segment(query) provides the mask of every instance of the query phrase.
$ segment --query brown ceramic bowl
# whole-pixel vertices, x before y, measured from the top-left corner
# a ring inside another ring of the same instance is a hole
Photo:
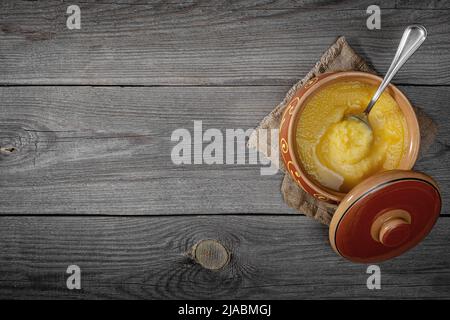
[[[307,192],[320,200],[332,203],[338,203],[347,195],[322,186],[310,178],[304,170],[298,155],[296,141],[296,132],[298,121],[302,115],[302,111],[309,98],[324,87],[332,83],[342,81],[355,80],[378,86],[383,79],[375,75],[367,73],[350,71],[351,72],[344,72],[328,73],[322,74],[310,80],[303,86],[298,89],[288,104],[284,112],[280,125],[279,139],[280,153],[286,169],[297,184]],[[414,166],[417,158],[420,144],[420,136],[419,127],[416,115],[412,106],[404,94],[397,88],[393,85],[389,85],[386,89],[395,100],[399,106],[405,117],[407,125],[408,135],[407,139],[408,149],[404,156],[401,160],[398,169],[409,170]]]

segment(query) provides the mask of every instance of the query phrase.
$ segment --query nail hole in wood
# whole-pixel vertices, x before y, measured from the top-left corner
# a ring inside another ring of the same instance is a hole
[[[230,259],[230,255],[227,249],[219,242],[215,240],[202,240],[192,247],[192,256],[196,262],[200,264],[203,267],[210,270],[218,270],[224,267],[228,264]]]
[[[12,153],[16,151],[16,148],[14,147],[0,147],[0,152],[7,153]]]

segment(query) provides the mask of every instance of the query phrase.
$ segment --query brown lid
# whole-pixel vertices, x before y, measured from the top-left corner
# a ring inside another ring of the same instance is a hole
[[[366,263],[383,261],[400,255],[416,245],[430,232],[439,215],[441,208],[441,199],[438,187],[432,178],[422,173],[404,170],[392,170],[379,173],[370,177],[359,184],[348,193],[339,205],[331,221],[329,232],[329,238],[332,246],[338,254],[354,262]]]

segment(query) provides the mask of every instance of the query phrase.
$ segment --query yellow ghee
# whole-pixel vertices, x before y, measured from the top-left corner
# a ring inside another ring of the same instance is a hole
[[[369,120],[372,130],[360,121],[346,118],[347,115],[362,113],[377,87],[358,81],[344,81],[330,84],[316,93],[307,101],[298,121],[296,133],[297,149],[303,168],[310,177],[321,185],[340,192],[347,192],[361,181],[377,172],[397,168],[407,148],[406,144],[408,137],[406,121],[396,101],[385,90],[369,114]]]

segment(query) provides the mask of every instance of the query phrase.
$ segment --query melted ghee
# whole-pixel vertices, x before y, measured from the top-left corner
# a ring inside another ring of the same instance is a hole
[[[344,118],[348,115],[362,113],[377,87],[357,81],[345,81],[331,84],[325,87],[312,96],[304,107],[297,125],[296,136],[297,148],[303,168],[311,178],[320,184],[336,191],[347,192],[361,181],[377,172],[397,168],[406,150],[406,143],[408,135],[406,121],[396,101],[385,91],[381,96],[371,111],[368,117],[372,130],[360,121]]]

